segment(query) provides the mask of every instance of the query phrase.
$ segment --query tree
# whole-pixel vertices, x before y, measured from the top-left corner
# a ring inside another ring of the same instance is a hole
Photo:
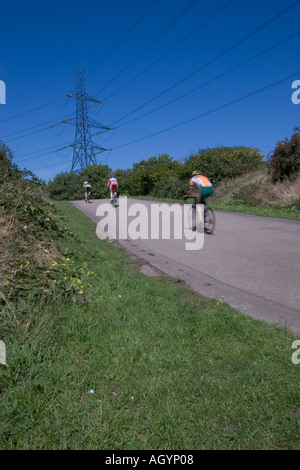
[[[297,176],[300,171],[300,128],[297,127],[293,130],[295,131],[290,140],[286,139],[283,141],[278,142],[274,151],[271,155],[269,161],[272,178],[274,182],[278,181],[282,181],[285,179],[292,179]]]

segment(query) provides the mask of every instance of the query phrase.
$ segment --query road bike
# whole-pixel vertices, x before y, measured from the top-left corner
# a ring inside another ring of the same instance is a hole
[[[91,191],[86,191],[85,198],[85,202],[88,203],[90,202],[91,198]]]
[[[214,232],[216,224],[216,220],[215,213],[213,209],[209,207],[204,203],[204,233],[212,235]],[[184,199],[194,199],[194,203],[192,206],[192,230],[196,232],[196,205],[197,197],[190,197],[184,196]]]
[[[114,207],[117,207],[117,194],[115,190],[113,193],[111,202]]]

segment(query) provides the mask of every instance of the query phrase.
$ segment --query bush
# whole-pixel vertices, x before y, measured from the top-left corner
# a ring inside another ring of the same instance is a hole
[[[252,183],[241,186],[238,190],[237,190],[233,193],[233,197],[232,198],[234,202],[249,205],[255,205],[256,199],[255,201],[255,197],[257,190],[257,185]]]
[[[273,182],[282,181],[285,179],[291,179],[295,178],[300,171],[300,129],[295,127],[295,131],[290,140],[286,138],[284,141],[278,142],[276,147],[273,153],[270,157],[269,161],[271,174]]]
[[[20,299],[28,294],[33,296],[38,295],[42,296],[48,290],[49,280],[44,268],[49,265],[49,256],[55,257],[59,255],[58,251],[52,243],[64,236],[64,231],[57,223],[57,213],[53,205],[46,197],[43,184],[33,175],[27,171],[22,171],[12,164],[12,155],[8,148],[0,142],[0,178],[2,189],[0,196],[0,263],[1,267],[0,280],[0,306],[10,301]]]
[[[188,179],[194,170],[199,170],[206,176],[216,185],[226,178],[230,178],[235,177],[256,169],[263,163],[263,156],[256,148],[238,147],[231,148],[225,147],[218,147],[220,148],[208,149],[201,149],[197,155],[190,156],[185,162],[182,176]]]
[[[82,197],[82,193],[81,189],[82,185],[81,180],[79,175],[73,172],[67,173],[61,173],[56,176],[53,181],[49,181],[48,186],[48,190],[49,194],[52,199],[61,200],[72,200],[78,199]]]
[[[92,194],[93,198],[99,199],[108,197],[107,183],[112,171],[108,166],[99,164],[100,165],[92,165],[87,167],[79,174],[72,172],[61,173],[56,176],[53,181],[49,181],[48,186],[49,195],[52,199],[59,200],[70,200],[83,199],[84,195],[83,186],[84,181],[87,180],[92,184]]]
[[[154,186],[152,193],[151,191],[151,196],[159,198],[181,199],[186,193],[188,189],[188,182],[186,181],[179,180],[173,177],[170,177],[158,182]]]
[[[168,155],[160,155],[157,157],[150,157],[147,161],[143,160],[138,163],[133,165],[133,168],[130,173],[130,177],[127,182],[126,187],[126,191],[131,195],[147,195],[152,193],[156,184],[169,178],[180,178],[183,165]]]

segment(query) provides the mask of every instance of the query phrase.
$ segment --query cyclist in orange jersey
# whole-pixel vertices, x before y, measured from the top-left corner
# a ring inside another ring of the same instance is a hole
[[[199,170],[193,171],[192,177],[189,183],[189,189],[186,195],[188,197],[192,196],[197,198],[196,203],[205,205],[205,199],[213,194],[213,186],[211,182],[207,177],[203,176]]]

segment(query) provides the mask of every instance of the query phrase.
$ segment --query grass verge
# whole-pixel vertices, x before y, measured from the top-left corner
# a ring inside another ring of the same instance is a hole
[[[209,202],[209,204],[213,209],[223,211],[235,212],[254,215],[268,217],[277,218],[281,218],[291,220],[300,221],[300,210],[296,208],[283,208],[267,206],[266,207],[258,206],[252,206],[245,204],[232,203],[228,204],[211,199]]]
[[[108,450],[169,449],[299,449],[300,421],[300,401],[299,390],[300,368],[291,362],[293,335],[287,330],[252,319],[232,309],[229,305],[198,297],[181,283],[170,284],[170,279],[152,279],[137,273],[124,251],[96,238],[94,224],[68,203],[58,203],[74,236],[64,237],[59,243],[60,252],[67,254],[64,262],[55,262],[51,280],[55,294],[36,299],[23,298],[20,305],[6,305],[2,312],[5,327],[0,338],[5,341],[8,353],[7,366],[0,366],[0,449],[101,449]],[[75,295],[64,296],[62,281],[71,285]],[[61,280],[57,292],[54,282]]]
[[[271,206],[253,206],[246,204],[235,203],[233,202],[227,203],[219,200],[213,197],[212,197],[207,200],[208,205],[212,208],[216,210],[228,212],[235,212],[248,214],[267,217],[288,219],[291,220],[300,221],[300,211],[298,207],[283,208]],[[168,203],[173,204],[177,203],[184,204],[183,200],[181,199],[178,200],[169,198],[157,198],[149,196],[133,196],[133,199],[156,201]]]

